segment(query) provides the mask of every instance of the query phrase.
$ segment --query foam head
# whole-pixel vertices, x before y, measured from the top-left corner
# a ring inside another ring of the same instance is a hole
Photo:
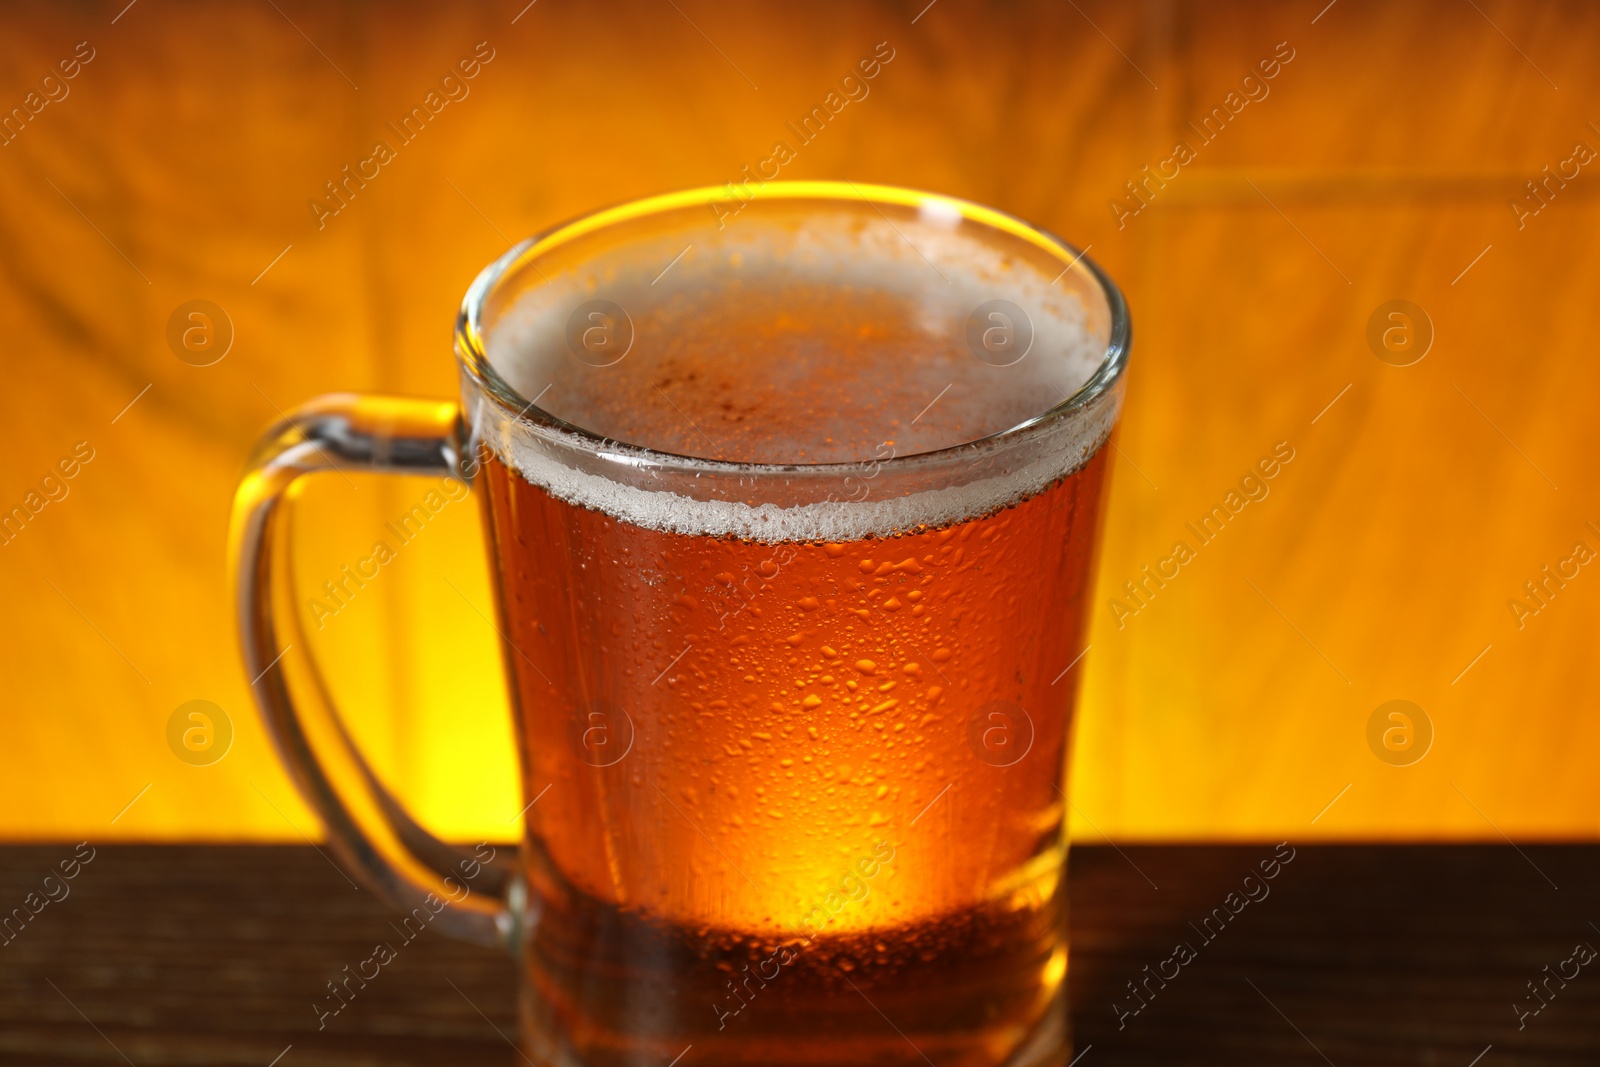
[[[1020,238],[1000,239],[936,198],[892,219],[864,200],[852,210],[818,212],[800,204],[763,206],[716,226],[710,216],[667,217],[635,229],[624,243],[600,229],[567,242],[536,262],[538,280],[500,306],[486,330],[487,360],[504,381],[555,419],[606,439],[677,456],[747,464],[838,465],[935,452],[991,437],[1038,417],[1079,391],[1106,357],[1107,315],[1058,256]],[[620,489],[588,485],[517,443],[516,431],[503,434],[502,456],[527,478],[566,498],[649,524],[751,536],[752,516],[640,517],[672,510],[669,500],[620,502]],[[862,514],[844,523],[849,532],[884,532],[885,521],[951,519],[976,507],[993,508],[1040,486],[1019,483],[966,494],[968,499],[900,503],[897,516]],[[785,537],[817,535],[815,515],[780,520]],[[1053,460],[1056,478],[1098,446],[1098,438]],[[1022,480],[1039,484],[1041,470]]]

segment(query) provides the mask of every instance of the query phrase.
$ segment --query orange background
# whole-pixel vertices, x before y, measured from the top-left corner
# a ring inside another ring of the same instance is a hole
[[[0,837],[292,839],[317,833],[256,721],[239,661],[223,550],[231,492],[255,435],[282,410],[333,389],[453,396],[448,334],[465,285],[515,238],[616,200],[736,178],[882,40],[896,57],[783,175],[906,184],[991,203],[1086,245],[1126,290],[1135,315],[1134,360],[1110,506],[1074,768],[1074,834],[1080,838],[1591,838],[1597,830],[1600,568],[1588,565],[1520,629],[1506,602],[1600,524],[1597,181],[1587,166],[1522,223],[1509,205],[1582,142],[1598,148],[1600,10],[1582,5],[1309,3],[933,4],[797,5],[627,4],[234,5],[118,3],[6,13],[0,104],[12,108],[85,39],[95,56],[0,154],[0,331],[4,331],[0,508],[11,509],[81,440],[95,456],[0,554],[0,676],[4,677]],[[323,658],[375,762],[432,827],[448,836],[509,838],[519,800],[475,504],[453,504],[303,650]],[[298,528],[301,576],[313,587],[368,549],[379,527],[428,492],[426,481],[326,476],[309,492]],[[452,103],[322,230],[306,204],[483,40],[495,51],[462,100]],[[1296,451],[1271,487],[1120,629],[1108,603],[1281,440]],[[1138,214],[1118,219],[1110,203],[1282,43],[1294,57]],[[184,765],[166,747],[168,716],[196,697],[220,704],[237,730],[228,755],[208,768]],[[165,338],[169,314],[197,297],[223,306],[237,333],[226,359],[201,369],[176,359]],[[1367,748],[1368,716],[1395,697],[1421,705],[1437,734],[1422,762],[1393,768]],[[1396,297],[1425,308],[1436,336],[1422,362],[1395,368],[1368,350],[1368,317]]]

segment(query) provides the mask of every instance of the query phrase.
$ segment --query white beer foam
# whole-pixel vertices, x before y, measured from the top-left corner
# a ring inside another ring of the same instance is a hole
[[[760,542],[843,542],[980,517],[1034,495],[1087,462],[1110,435],[1121,399],[1114,391],[1055,425],[1034,431],[1029,442],[1012,444],[1016,459],[945,458],[944,479],[927,468],[919,475],[899,469],[927,462],[902,457],[873,473],[874,464],[830,465],[829,472],[760,475],[790,485],[790,494],[814,501],[788,506],[700,498],[666,488],[646,488],[577,468],[562,457],[599,453],[619,460],[619,478],[659,481],[692,490],[697,479],[675,471],[649,475],[649,457],[603,447],[571,433],[512,419],[487,403],[478,405],[478,435],[510,467],[557,498],[647,529],[697,536],[731,537]],[[949,330],[952,309],[968,309],[990,299],[1007,299],[1028,310],[1036,334],[1027,360],[1048,361],[1047,376],[1063,398],[1084,385],[1105,357],[1105,344],[1089,334],[1079,297],[1034,266],[959,231],[958,218],[927,211],[920,220],[859,225],[846,231],[810,224],[782,235],[783,250],[771,248],[771,235],[754,223],[742,234],[735,223],[699,263],[679,262],[676,288],[705,283],[706,276],[726,272],[728,257],[741,256],[741,268],[896,292],[923,306],[930,330]],[[526,293],[487,332],[486,351],[497,372],[524,396],[538,393],[542,365],[564,341],[566,317],[574,305],[601,292],[597,277],[562,273]],[[615,299],[646,290],[659,266],[605,262],[604,294]],[[963,470],[1004,470],[960,484],[877,498],[904,478],[923,483],[960,477]],[[732,493],[737,476],[717,472],[699,478],[708,493],[723,485]]]
[[[530,442],[526,428],[504,423],[507,435],[490,445],[529,482],[574,505],[600,511],[629,524],[659,531],[696,536],[730,537],[759,542],[847,542],[869,537],[883,538],[920,527],[936,527],[983,516],[1029,498],[1083,465],[1108,438],[1116,414],[1114,397],[1082,416],[1045,455],[1014,473],[880,500],[829,499],[790,507],[696,498],[665,490],[647,490],[569,467],[547,453],[548,445]],[[584,447],[576,437],[564,434],[576,445]]]

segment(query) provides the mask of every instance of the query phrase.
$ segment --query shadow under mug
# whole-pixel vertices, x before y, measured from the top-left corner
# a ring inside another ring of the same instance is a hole
[[[1120,293],[1090,260],[1057,238],[1000,212],[942,196],[857,183],[771,182],[751,198],[712,188],[657,197],[589,215],[516,245],[480,275],[466,295],[454,333],[462,402],[333,394],[303,406],[264,436],[237,491],[231,543],[246,672],[280,755],[344,864],[412,923],[511,948],[519,964],[525,1049],[539,1061],[564,1065],[788,1063],[1024,1064],[1065,1061],[1065,757],[1083,647],[1107,451],[1119,408],[1131,327]],[[1064,316],[1092,356],[1079,385],[1020,420],[969,442],[852,462],[770,463],[679,454],[612,439],[542,408],[515,362],[516,346],[569,347],[582,365],[629,374],[624,358],[665,293],[651,278],[677,247],[697,252],[679,285],[719,291],[756,255],[779,271],[809,269],[812,288],[854,289],[930,266],[917,329],[998,369],[1020,364],[1017,329],[1038,349],[1061,339],[1033,319]],[[299,479],[335,469],[453,477],[475,487],[482,502],[527,809],[519,853],[467,850],[437,839],[410,816],[352,741],[313,658],[282,651],[309,647],[290,581],[288,515]],[[1018,288],[1018,275],[1048,279],[1048,287]]]

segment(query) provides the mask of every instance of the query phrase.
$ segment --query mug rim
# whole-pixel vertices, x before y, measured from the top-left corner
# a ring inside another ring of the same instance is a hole
[[[807,464],[748,462],[685,455],[609,438],[561,418],[525,398],[496,371],[488,357],[482,323],[484,308],[503,280],[544,253],[579,236],[655,214],[725,199],[726,186],[703,186],[626,201],[561,222],[518,242],[479,272],[465,294],[457,316],[454,334],[456,361],[475,386],[515,422],[539,434],[556,436],[598,455],[637,466],[746,475],[839,475],[857,471],[865,461],[890,470],[971,457],[974,451],[992,451],[1032,437],[1085,411],[1118,386],[1127,364],[1131,341],[1131,319],[1124,296],[1106,272],[1082,250],[1049,231],[1010,214],[961,198],[898,186],[830,180],[765,182],[757,196],[763,199],[880,202],[900,207],[920,208],[929,204],[995,231],[1024,240],[1063,261],[1063,271],[1084,270],[1107,303],[1109,327],[1105,350],[1093,373],[1074,393],[1048,409],[992,434],[940,448],[877,459]]]

